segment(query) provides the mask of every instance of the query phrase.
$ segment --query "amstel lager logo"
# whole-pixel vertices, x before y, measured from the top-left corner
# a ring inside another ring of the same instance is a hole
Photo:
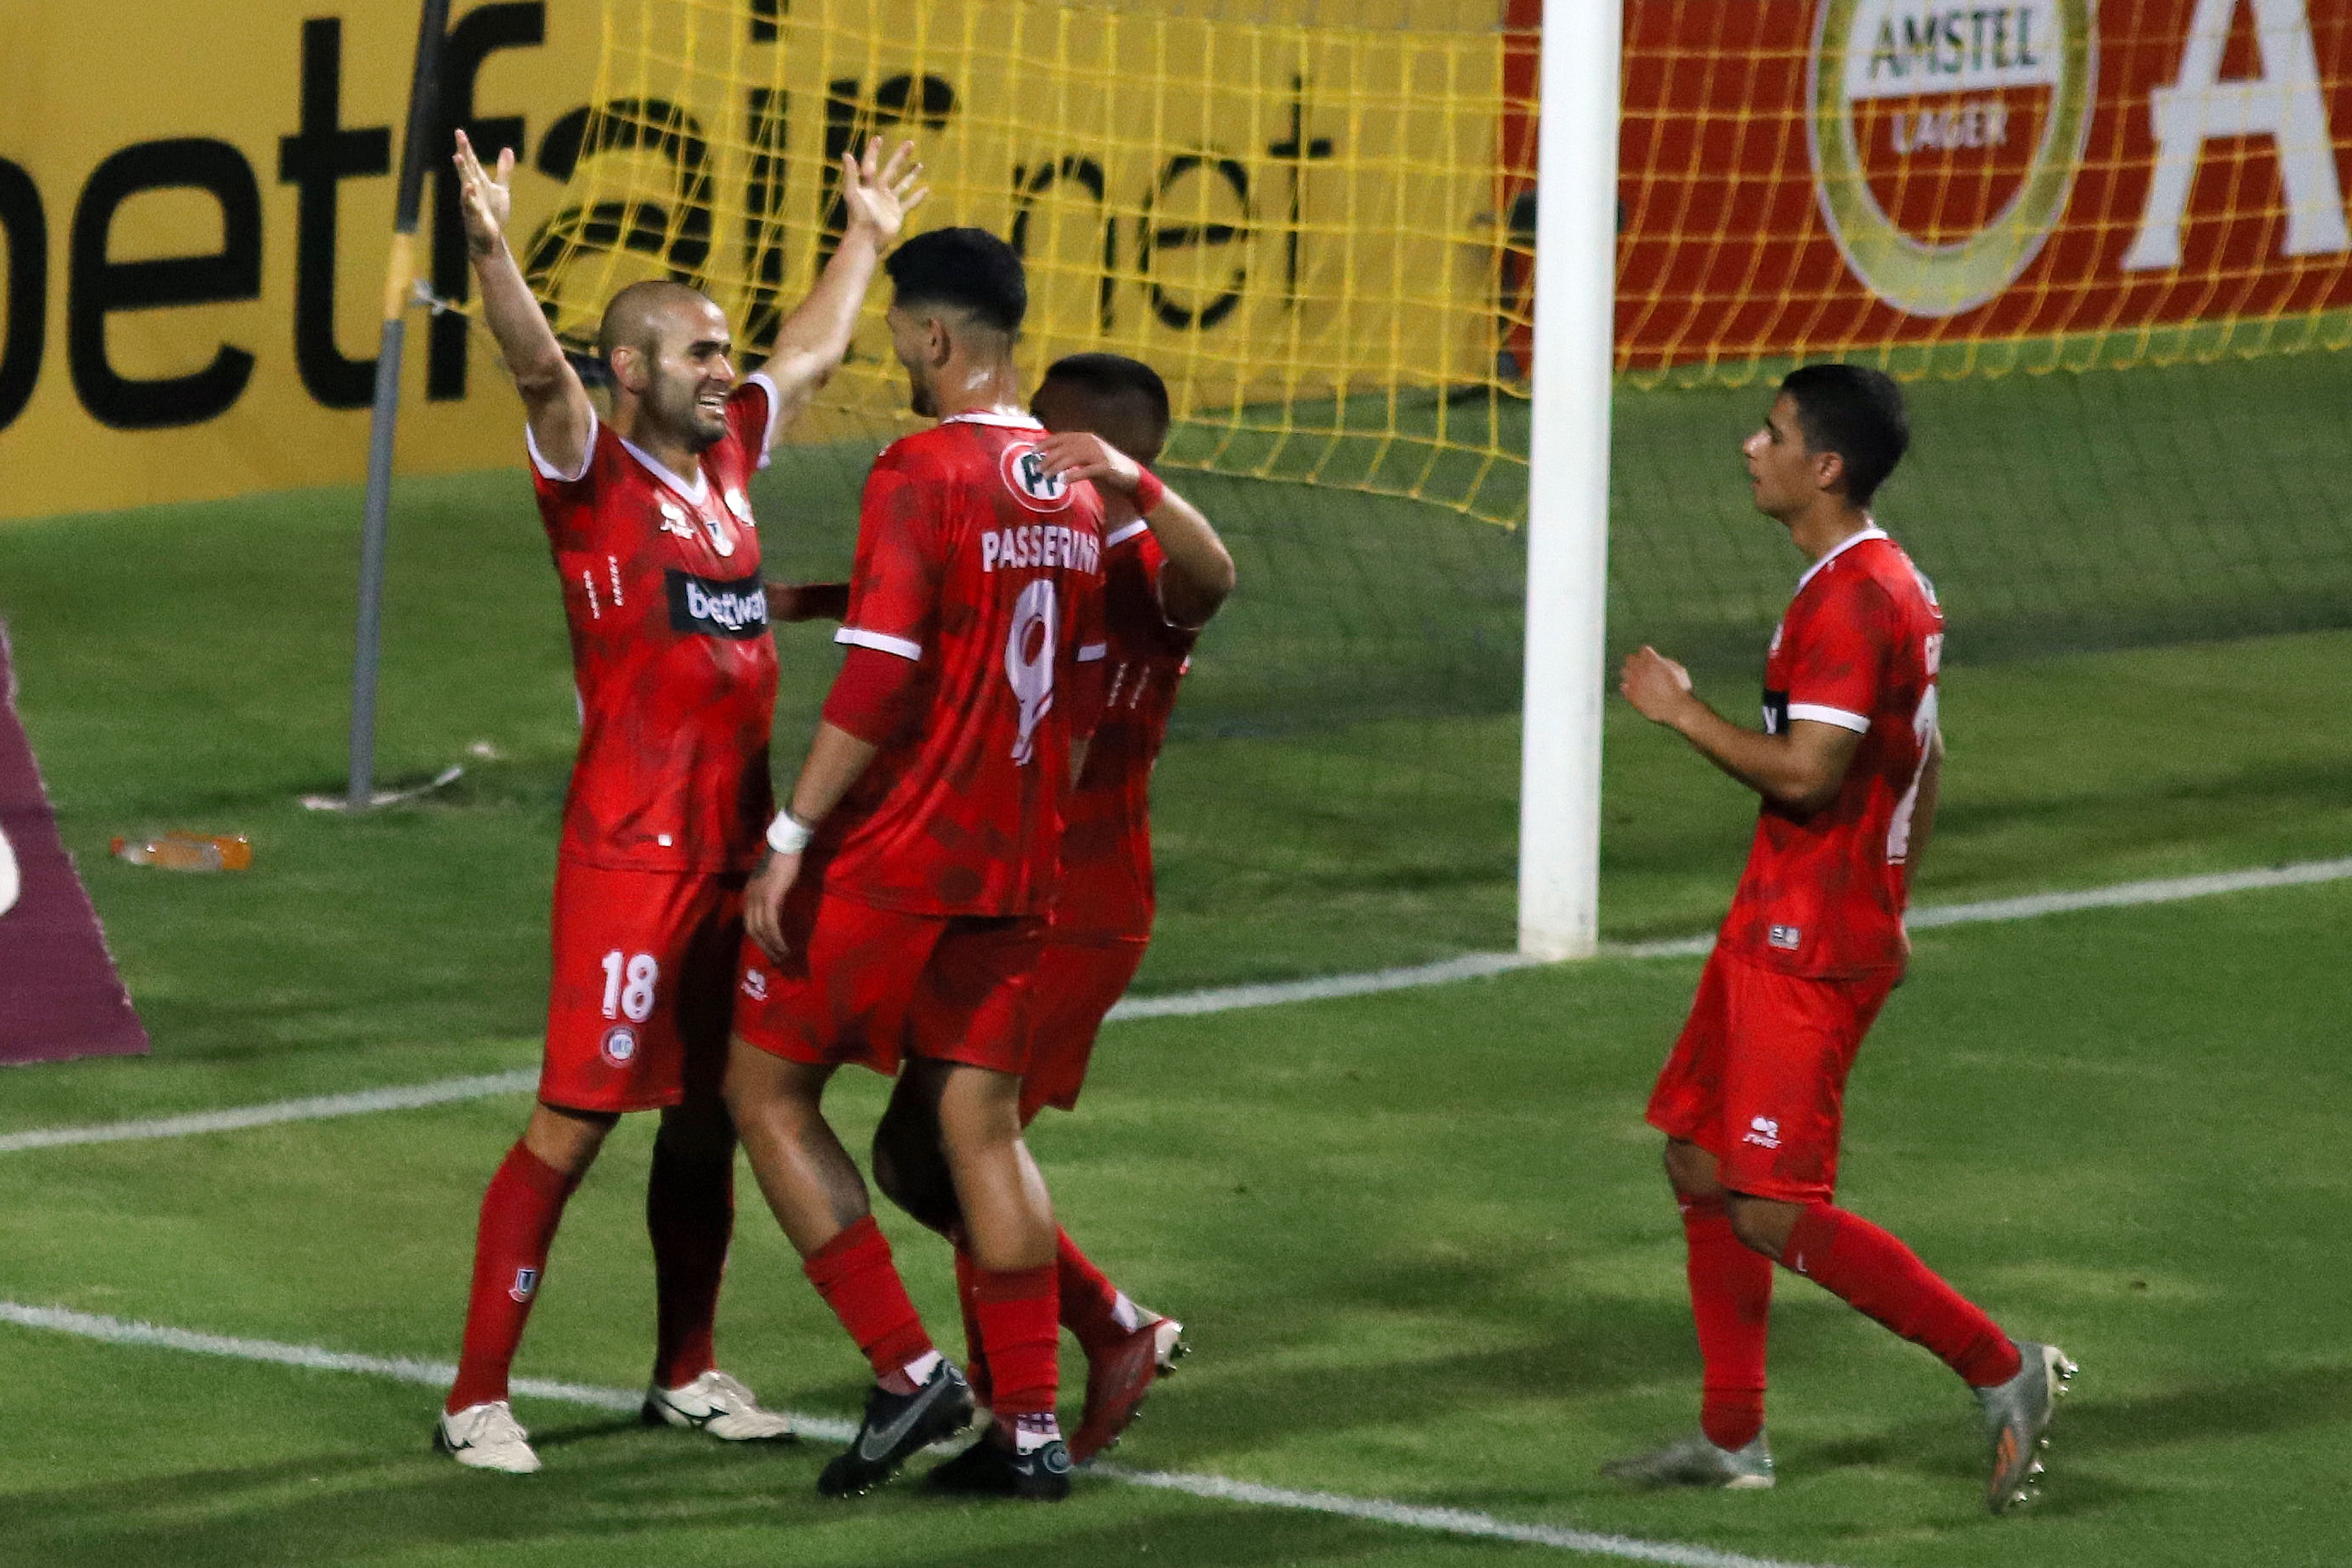
[[[1909,315],[1945,318],[2000,295],[2034,258],[2063,212],[2089,127],[2096,67],[2095,0],[1821,0],[1809,77],[1809,136],[1819,203],[1850,268],[1883,300]]]

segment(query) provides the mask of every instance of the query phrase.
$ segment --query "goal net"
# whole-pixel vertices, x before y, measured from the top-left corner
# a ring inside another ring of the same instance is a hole
[[[869,135],[917,139],[934,195],[917,225],[978,224],[1011,238],[1032,268],[1026,367],[1092,348],[1134,354],[1161,370],[1179,410],[1169,461],[1233,542],[1244,586],[1201,650],[1159,784],[1164,906],[1173,920],[1147,985],[1405,962],[1511,942],[1541,0],[606,0],[594,100],[524,151],[565,187],[524,260],[562,334],[584,344],[604,299],[636,276],[673,275],[709,289],[756,354],[838,237],[837,158]],[[1943,591],[1956,661],[2352,622],[2352,534],[2335,499],[2341,351],[2352,331],[2342,147],[2352,135],[2352,11],[2289,0],[1625,0],[1610,586],[1612,647],[1649,640],[1720,672],[1751,669],[1796,573],[1784,539],[1748,510],[1735,450],[1785,367],[1832,356],[1884,365],[1911,386],[1916,447],[1880,509]],[[858,482],[877,447],[910,426],[877,294],[848,364],[779,458],[760,498],[775,571],[807,576],[846,565]],[[829,673],[812,643],[799,678]]]

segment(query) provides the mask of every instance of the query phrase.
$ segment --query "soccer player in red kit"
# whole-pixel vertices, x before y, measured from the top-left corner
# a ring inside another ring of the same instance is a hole
[[[938,1353],[907,1296],[858,1171],[821,1112],[824,1087],[845,1062],[891,1072],[935,1114],[978,1269],[978,1310],[1002,1427],[947,1467],[949,1480],[984,1469],[992,1489],[1045,1499],[1067,1495],[1069,1458],[1056,1425],[1055,1230],[1049,1196],[1021,1139],[1019,1093],[1073,768],[1102,705],[1102,505],[1090,485],[1064,482],[1040,456],[1044,430],[1020,406],[1013,348],[1027,297],[1019,255],[986,231],[954,227],[917,236],[887,262],[896,292],[887,319],[916,410],[940,421],[884,451],[864,490],[839,675],[786,808],[770,826],[771,855],[746,889],[746,944],[725,1093],[756,1176],[811,1279],[866,1354],[877,1376],[856,1441],[820,1475],[819,1491],[838,1496],[866,1491],[922,1445],[964,1426],[974,1408],[962,1374]]]
[[[1105,710],[1070,805],[1048,942],[1038,964],[1033,1043],[1019,1108],[1024,1127],[1045,1105],[1074,1110],[1101,1021],[1132,980],[1149,942],[1155,910],[1148,805],[1150,776],[1196,637],[1233,589],[1234,562],[1206,518],[1148,471],[1167,436],[1171,408],[1164,383],[1150,366],[1121,355],[1086,353],[1055,362],[1031,402],[1050,433],[1040,451],[1064,479],[1089,479],[1105,498],[1107,519]],[[1107,1278],[1066,1233],[1056,1232],[1059,1320],[1078,1340],[1089,1361],[1084,1415],[1068,1445],[1073,1461],[1082,1465],[1114,1442],[1133,1416],[1154,1377],[1182,1353],[1181,1324],[1139,1308]],[[875,1177],[895,1204],[958,1244],[958,1275],[971,1355],[967,1372],[978,1403],[992,1398],[973,1296],[978,1271],[962,1244],[962,1216],[932,1128],[903,1096],[876,1132]]]
[[[460,1368],[435,1434],[437,1446],[471,1467],[528,1474],[541,1466],[508,1402],[508,1378],[565,1203],[623,1111],[661,1110],[646,1200],[657,1292],[656,1356],[644,1417],[735,1440],[782,1437],[789,1428],[715,1364],[711,1328],[732,1226],[734,1137],[719,1093],[741,925],[740,899],[772,804],[767,755],[777,670],[748,488],[778,428],[799,412],[842,359],[874,268],[920,192],[906,144],[881,168],[879,141],[843,165],[849,227],[818,286],[780,331],[773,357],[739,383],[723,314],[698,291],[662,280],[621,289],[604,314],[599,342],[614,381],[613,419],[601,421],[504,242],[512,153],[486,173],[461,132],[456,155],[466,232],[484,310],[526,405],[526,441],[569,619],[583,732],[564,814],[554,900],[552,987],[538,1105],[484,1194]]]
[[[1997,1514],[2022,1500],[2038,1478],[2054,1400],[2075,1368],[2056,1346],[2016,1341],[1932,1271],[1897,1237],[1832,1204],[1844,1084],[1858,1047],[1909,957],[1903,919],[1910,875],[1932,829],[1943,752],[1937,699],[1945,624],[1929,583],[1869,515],[1869,500],[1908,447],[1908,421],[1896,384],[1877,371],[1829,363],[1787,375],[1764,426],[1744,443],[1756,508],[1782,523],[1811,563],[1769,645],[1761,734],[1727,722],[1694,695],[1686,670],[1646,646],[1625,661],[1620,689],[1643,717],[1678,731],[1703,756],[1763,797],[1762,812],[1745,872],[1702,976],[1691,1014],[1658,1079],[1646,1118],[1668,1136],[1665,1166],[1685,1221],[1687,1276],[1705,1369],[1701,1434],[1606,1468],[1636,1484],[1759,1488],[1774,1484],[1763,1416],[1769,1310],[1775,1260],[1940,1357],[1977,1392],[1992,1455],[1986,1500]]]

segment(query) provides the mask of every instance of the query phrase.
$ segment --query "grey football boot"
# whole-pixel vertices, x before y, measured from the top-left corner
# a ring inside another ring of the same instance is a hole
[[[2078,1366],[2056,1346],[2027,1342],[2016,1342],[2022,1364],[2018,1374],[2002,1384],[1977,1389],[1990,1451],[1990,1468],[1986,1494],[1988,1508],[1994,1514],[2003,1513],[2028,1500],[2045,1470],[2041,1455],[2049,1446],[2047,1432],[2054,1415],[2056,1401],[2064,1395]]]
[[[1733,1489],[1763,1489],[1775,1486],[1774,1467],[1765,1435],[1761,1431],[1740,1450],[1723,1449],[1702,1435],[1690,1436],[1653,1451],[1609,1462],[1601,1467],[1601,1475],[1643,1488],[1692,1487]]]

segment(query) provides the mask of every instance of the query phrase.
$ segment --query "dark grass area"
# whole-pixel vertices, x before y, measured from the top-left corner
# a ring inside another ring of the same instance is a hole
[[[1079,1115],[1048,1117],[1034,1137],[1064,1220],[1142,1300],[1185,1316],[1198,1350],[1118,1455],[1132,1465],[1489,1511],[1502,1517],[1851,1568],[2157,1568],[2333,1563],[2352,1524],[2340,1480],[2352,1382],[2336,1302],[2346,1180],[2324,1159],[2347,1083],[2340,942],[2352,898],[2339,885],[1927,934],[1852,1083],[1843,1202],[1892,1227],[2018,1332],[2057,1339],[2084,1363],[2042,1502],[2011,1521],[1982,1514],[1973,1405],[1943,1368],[1793,1278],[1776,1301],[1771,1429],[1782,1485],[1768,1495],[1628,1496],[1596,1478],[1601,1460],[1690,1425],[1697,1369],[1683,1300],[1678,1233],[1639,1106],[1697,966],[1620,960],[1349,1002],[1113,1026]],[[530,1483],[462,1472],[425,1450],[433,1395],[403,1384],[88,1343],[0,1327],[0,1562],[13,1565],[636,1564],[1426,1564],[1580,1561],[1547,1552],[1153,1494],[1089,1479],[1058,1510],[939,1504],[903,1486],[846,1507],[813,1497],[821,1443],[748,1454],[570,1405],[521,1401],[550,1468]],[[0,1298],[335,1349],[441,1359],[453,1352],[478,1184],[522,1114],[522,1098],[195,1139],[0,1156],[6,1240]],[[642,1376],[652,1316],[640,1203],[649,1121],[631,1118],[570,1210],[519,1371],[625,1389]],[[720,1330],[727,1363],[781,1405],[837,1415],[854,1409],[863,1366],[807,1287],[748,1185]],[[951,1335],[953,1289],[941,1247],[888,1219],[915,1299]],[[41,1070],[98,1116],[129,1063]],[[880,1080],[849,1074],[835,1111],[854,1145],[880,1110]],[[400,1077],[382,1050],[338,1052],[343,1088]]]

